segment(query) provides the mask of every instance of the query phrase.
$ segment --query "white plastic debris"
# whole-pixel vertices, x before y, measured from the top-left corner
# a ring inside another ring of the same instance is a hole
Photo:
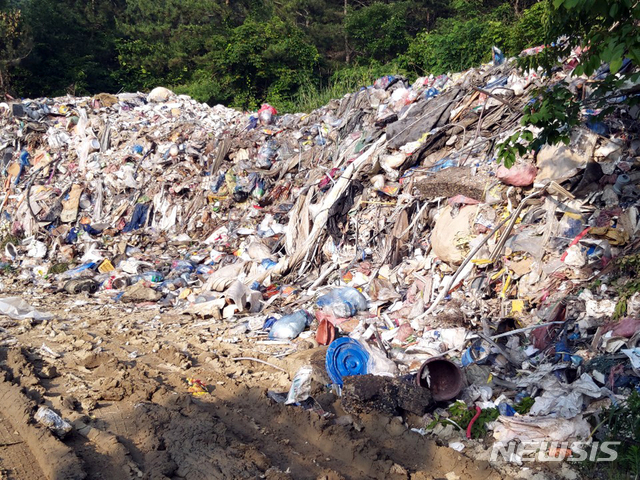
[[[55,412],[49,408],[41,405],[34,417],[37,422],[53,431],[58,437],[63,438],[72,430],[72,426]]]

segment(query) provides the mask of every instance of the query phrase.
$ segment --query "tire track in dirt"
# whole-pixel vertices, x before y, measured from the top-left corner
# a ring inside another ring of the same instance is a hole
[[[43,478],[44,474],[40,468],[35,457],[22,437],[18,434],[4,415],[0,415],[0,465],[1,471],[0,478],[8,480],[18,480],[22,478],[30,478],[34,479]]]
[[[485,462],[477,462],[408,430],[400,420],[364,414],[343,426],[297,407],[277,404],[266,396],[267,388],[282,392],[290,383],[289,376],[259,364],[239,364],[230,359],[250,349],[252,345],[229,345],[212,336],[203,344],[189,344],[184,338],[194,340],[188,320],[171,318],[154,333],[139,329],[140,317],[123,315],[117,318],[90,318],[82,322],[42,325],[17,337],[23,348],[10,348],[11,365],[20,386],[27,388],[31,398],[52,407],[73,423],[75,429],[65,444],[91,480],[143,479],[150,480],[264,478],[271,480],[388,478],[394,480],[431,480],[453,474],[464,480],[497,480],[501,477]],[[186,377],[200,378],[208,385],[210,394],[194,398],[187,392]],[[339,416],[344,414],[334,395],[318,390],[323,407]],[[44,339],[51,349],[62,354],[58,359],[43,359],[38,351]],[[39,378],[44,364],[54,364],[59,374],[56,378]]]
[[[4,379],[0,384],[0,403],[3,407],[2,416],[8,420],[12,427],[19,435],[29,449],[36,462],[30,469],[34,469],[36,464],[47,479],[51,480],[83,480],[86,476],[79,460],[72,449],[54,437],[48,429],[37,427],[31,423],[35,409],[35,404],[22,393],[21,388]]]

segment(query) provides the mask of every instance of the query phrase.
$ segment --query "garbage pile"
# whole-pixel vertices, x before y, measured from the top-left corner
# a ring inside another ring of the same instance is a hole
[[[144,93],[28,100],[0,104],[0,148],[2,163],[2,266],[25,283],[59,295],[88,295],[113,304],[148,306],[228,323],[231,341],[241,336],[281,356],[293,353],[300,342],[311,341],[325,364],[304,367],[294,379],[291,393],[273,397],[297,405],[309,400],[312,384],[331,385],[353,412],[375,410],[392,414],[437,412],[437,418],[447,417],[446,405],[457,398],[469,407],[499,411],[489,424],[496,440],[589,437],[588,415],[627,396],[640,383],[640,287],[636,283],[640,168],[637,110],[620,108],[605,121],[596,121],[589,110],[568,145],[547,146],[508,169],[496,162],[496,144],[515,132],[534,88],[565,79],[583,95],[589,88],[585,78],[570,78],[561,70],[549,78],[536,71],[522,73],[498,56],[494,63],[454,75],[420,78],[411,85],[403,78],[387,76],[312,113],[279,115],[269,104],[254,113],[204,105],[163,88]]]

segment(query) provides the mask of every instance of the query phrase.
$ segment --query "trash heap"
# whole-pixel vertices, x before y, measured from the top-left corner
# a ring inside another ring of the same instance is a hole
[[[272,398],[300,405],[309,401],[312,385],[332,385],[348,410],[423,415],[436,409],[436,421],[449,415],[446,405],[458,399],[479,412],[495,408],[488,424],[496,440],[552,438],[558,440],[589,437],[591,416],[601,408],[624,399],[640,383],[640,287],[636,282],[640,149],[636,108],[619,107],[606,121],[595,121],[594,111],[585,111],[569,145],[548,146],[509,169],[496,163],[496,144],[515,132],[534,88],[566,79],[566,70],[547,78],[538,72],[519,73],[512,62],[497,62],[450,76],[420,78],[410,86],[403,78],[387,76],[310,114],[279,114],[268,104],[253,114],[200,103],[162,88],[145,93],[26,100],[0,104],[0,148],[4,183],[1,197],[3,269],[27,285],[61,295],[89,294],[100,301],[138,307],[159,306],[165,311],[215,319],[228,324],[230,342],[242,337],[281,357],[294,353],[303,342],[313,343],[308,363],[296,375],[290,392]],[[589,95],[588,78],[567,79],[578,95]]]

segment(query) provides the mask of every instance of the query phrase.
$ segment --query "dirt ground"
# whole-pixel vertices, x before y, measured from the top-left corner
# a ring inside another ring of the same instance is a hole
[[[94,480],[259,478],[274,479],[350,479],[371,478],[400,479],[496,480],[508,477],[484,461],[475,460],[411,431],[401,419],[375,415],[351,416],[342,411],[339,399],[326,388],[314,392],[316,401],[331,415],[328,419],[300,407],[280,405],[266,396],[268,391],[287,392],[296,367],[293,360],[313,345],[311,340],[301,340],[295,345],[263,345],[223,322],[161,311],[158,305],[115,304],[99,297],[28,293],[15,283],[6,289],[3,296],[19,293],[36,308],[57,315],[52,321],[36,322],[0,317],[0,479],[90,479]],[[50,406],[72,424],[73,431],[62,440],[32,420],[38,405]],[[198,396],[189,391],[188,378],[200,380],[207,392]],[[293,370],[291,374],[252,360],[233,360],[247,356],[265,360],[286,370]]]

